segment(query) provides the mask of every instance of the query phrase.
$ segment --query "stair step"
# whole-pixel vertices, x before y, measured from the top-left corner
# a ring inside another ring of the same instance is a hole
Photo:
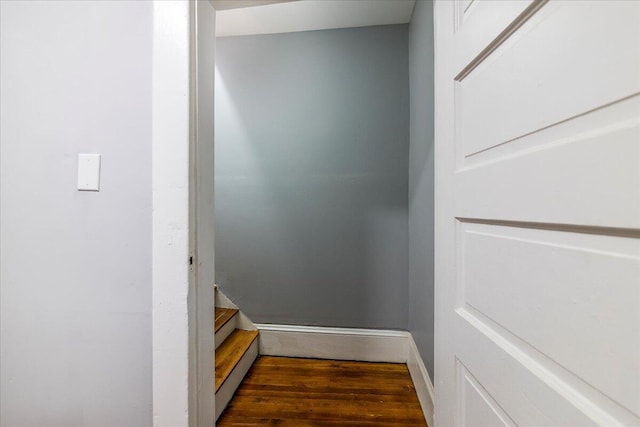
[[[234,309],[229,309],[217,307],[216,308],[215,346],[216,350],[225,340],[238,326],[238,317],[239,311]]]
[[[228,321],[232,319],[239,310],[237,309],[222,308],[216,307],[215,310],[215,332],[216,332],[225,325]]]
[[[250,331],[235,329],[215,351],[215,390],[218,391],[245,353],[251,346],[257,337],[259,333],[258,331]]]

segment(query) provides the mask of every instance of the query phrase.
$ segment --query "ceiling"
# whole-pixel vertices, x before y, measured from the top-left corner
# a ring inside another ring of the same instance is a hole
[[[295,0],[211,0],[211,2],[217,11],[237,8],[241,8],[259,6],[276,3],[291,1],[297,1]]]
[[[303,0],[276,2],[265,0],[268,4],[258,1],[263,4],[258,6],[237,8],[239,5],[250,6],[257,1],[221,0],[216,0],[220,3],[226,3],[235,5],[233,9],[224,9],[225,4],[217,8],[216,19],[216,35],[219,37],[245,35],[279,33],[379,25],[409,23],[416,0]]]

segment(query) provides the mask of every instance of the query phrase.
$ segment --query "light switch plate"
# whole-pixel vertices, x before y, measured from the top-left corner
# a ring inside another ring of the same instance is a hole
[[[78,176],[77,189],[81,191],[99,191],[100,187],[100,172],[101,154],[78,154]]]

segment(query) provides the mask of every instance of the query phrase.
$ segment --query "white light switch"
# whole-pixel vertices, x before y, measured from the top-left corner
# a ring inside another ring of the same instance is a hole
[[[78,154],[78,177],[77,188],[81,191],[99,191],[100,181],[100,172],[101,154]]]

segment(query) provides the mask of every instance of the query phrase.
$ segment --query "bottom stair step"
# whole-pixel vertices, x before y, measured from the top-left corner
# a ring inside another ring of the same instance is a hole
[[[215,388],[217,392],[244,354],[249,348],[258,335],[258,331],[249,331],[236,329],[234,332],[233,331],[216,351],[215,366]]]
[[[235,391],[252,365],[258,354],[258,344],[256,339],[259,333],[258,331],[250,331],[235,329],[215,351],[215,361],[216,419],[218,418],[232,397]]]

